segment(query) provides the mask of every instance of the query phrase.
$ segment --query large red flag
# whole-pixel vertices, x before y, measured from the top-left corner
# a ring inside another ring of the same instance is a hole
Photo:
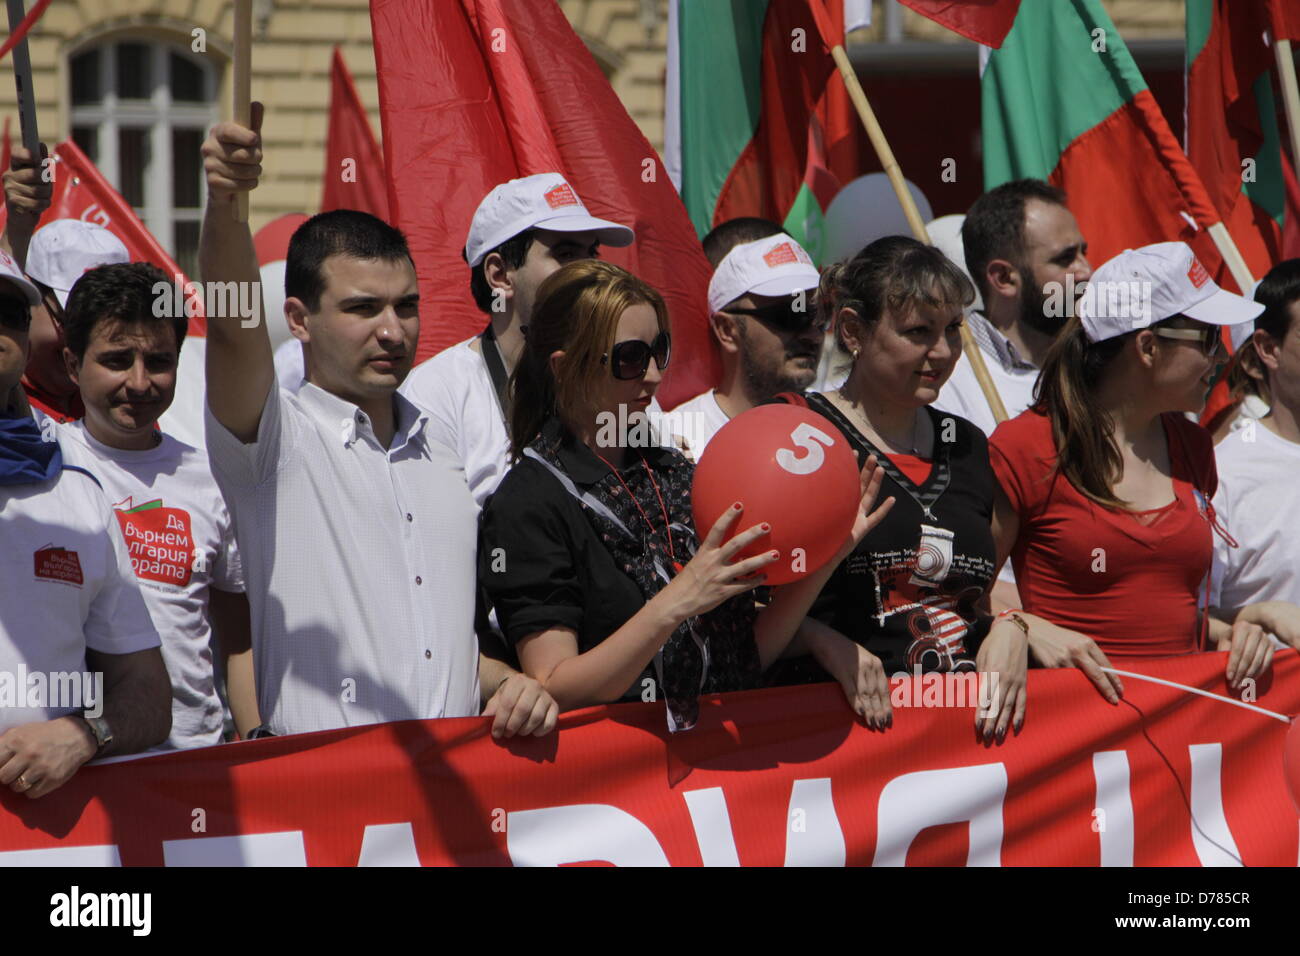
[[[352,209],[367,212],[387,221],[389,213],[383,156],[340,50],[336,45],[333,54],[331,73],[331,99],[321,211]]]
[[[73,141],[69,140],[56,146],[53,153],[53,191],[50,208],[42,215],[40,226],[57,219],[70,218],[85,220],[105,227],[124,243],[133,261],[147,261],[157,266],[169,276],[181,276],[182,287],[188,282],[179,266],[159,243],[122,196],[113,187]],[[206,320],[199,314],[190,317],[187,336],[205,336]],[[8,216],[5,208],[0,203],[0,227]],[[190,311],[201,308],[201,299],[193,297],[194,306]]]
[[[987,46],[998,48],[1012,27],[1022,0],[914,0],[900,0],[903,4],[926,17],[967,38]]]
[[[715,384],[720,366],[707,329],[705,300],[710,269],[683,206],[657,154],[628,115],[600,69],[553,0],[374,0],[371,6],[391,215],[410,242],[421,284],[423,321],[417,361],[483,329],[487,319],[473,304],[463,250],[473,212],[490,189],[508,179],[549,171],[563,173],[595,216],[629,225],[637,234],[633,247],[609,250],[608,258],[652,284],[667,298],[675,340],[674,360],[658,396],[666,409]]]

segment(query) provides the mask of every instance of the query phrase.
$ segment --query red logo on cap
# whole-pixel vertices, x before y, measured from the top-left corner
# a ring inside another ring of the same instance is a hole
[[[1204,285],[1209,279],[1208,272],[1194,255],[1187,275],[1194,287],[1198,289]]]
[[[764,254],[763,258],[768,266],[774,268],[784,264],[798,262],[798,258],[792,243],[784,242]]]
[[[551,209],[572,205],[579,205],[579,201],[570,186],[566,183],[561,183],[543,195]]]
[[[38,550],[34,554],[34,572],[36,577],[57,581],[80,587],[85,583],[77,552],[49,546]]]

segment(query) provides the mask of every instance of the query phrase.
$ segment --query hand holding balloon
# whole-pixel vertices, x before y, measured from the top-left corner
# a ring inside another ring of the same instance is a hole
[[[870,531],[879,525],[892,508],[896,499],[891,496],[872,511],[873,505],[877,499],[884,475],[883,469],[879,467],[875,454],[868,456],[860,473],[860,497],[853,527],[841,548],[832,559],[833,564],[837,564],[850,554]]]
[[[727,539],[729,533],[738,520],[744,508],[737,501],[715,522],[696,554],[662,591],[672,602],[674,616],[681,621],[709,611],[728,599],[766,582],[761,570],[777,559],[777,552],[770,550],[732,563],[736,557],[756,540],[770,533],[770,526],[764,524],[756,525]]]

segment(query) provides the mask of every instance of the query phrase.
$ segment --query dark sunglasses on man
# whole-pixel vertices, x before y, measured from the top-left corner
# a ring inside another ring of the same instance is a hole
[[[632,340],[616,343],[610,351],[602,356],[601,364],[609,364],[614,378],[622,380],[630,380],[642,377],[647,372],[650,358],[653,357],[659,370],[664,371],[668,366],[671,347],[670,333],[662,330],[650,344],[640,340]]]
[[[7,296],[0,296],[0,324],[19,331],[26,331],[30,328],[31,318],[30,308],[25,301]]]
[[[796,335],[811,329],[825,332],[825,323],[817,309],[808,300],[808,296],[798,298],[790,297],[760,308],[748,309],[728,306],[720,311],[730,314],[756,318],[765,325],[777,332]]]

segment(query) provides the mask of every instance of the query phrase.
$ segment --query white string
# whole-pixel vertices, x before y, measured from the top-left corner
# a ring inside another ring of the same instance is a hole
[[[1171,681],[1142,674],[1106,667],[1099,667],[1099,669],[1106,672],[1160,684],[1217,700],[1259,713],[1289,724],[1292,718],[1264,708],[1231,698]]]

